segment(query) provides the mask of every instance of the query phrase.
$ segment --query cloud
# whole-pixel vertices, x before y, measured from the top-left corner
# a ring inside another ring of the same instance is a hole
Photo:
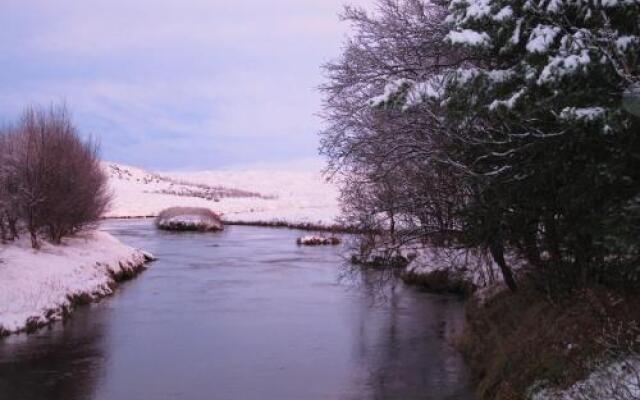
[[[206,168],[232,164],[276,161],[297,156],[304,158],[315,156],[321,121],[313,115],[320,110],[320,94],[314,89],[323,81],[319,66],[337,54],[347,27],[339,23],[337,15],[341,8],[340,0],[238,0],[234,1],[208,0],[171,1],[149,0],[71,1],[4,0],[0,23],[6,32],[0,39],[0,61],[5,67],[1,76],[0,115],[4,120],[14,118],[25,104],[67,101],[82,131],[100,136],[106,158],[156,168]]]

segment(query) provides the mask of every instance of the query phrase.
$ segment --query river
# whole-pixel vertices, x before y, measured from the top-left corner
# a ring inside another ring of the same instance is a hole
[[[463,361],[450,342],[460,331],[463,318],[463,302],[455,297],[423,293],[375,272],[354,272],[344,266],[342,247],[297,247],[294,240],[303,233],[294,230],[250,227],[230,227],[222,233],[202,234],[160,232],[154,229],[151,221],[106,221],[102,227],[126,243],[153,252],[159,259],[137,278],[121,285],[114,296],[92,305],[80,307],[67,320],[30,335],[16,335],[0,340],[0,399],[122,400],[203,399],[245,400],[386,399],[431,399],[436,400],[471,399],[470,377]]]

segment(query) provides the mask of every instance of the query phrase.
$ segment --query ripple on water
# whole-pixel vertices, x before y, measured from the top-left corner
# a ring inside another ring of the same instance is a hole
[[[149,270],[117,291],[116,295],[99,304],[79,309],[71,319],[29,337],[22,335],[0,342],[0,394],[9,399],[37,399],[48,398],[112,400],[175,399],[310,399],[433,399],[437,400],[470,399],[469,378],[461,357],[449,343],[461,325],[463,314],[461,302],[457,298],[431,295],[412,290],[393,278],[383,282],[375,272],[356,273],[347,280],[338,279],[344,274],[341,248],[302,249],[295,245],[295,238],[303,233],[290,230],[233,226],[219,234],[168,234],[155,231],[151,220],[141,221],[106,221],[102,226],[130,245],[147,249],[160,258]]]

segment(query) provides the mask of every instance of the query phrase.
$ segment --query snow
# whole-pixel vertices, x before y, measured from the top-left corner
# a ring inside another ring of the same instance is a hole
[[[571,107],[567,107],[562,110],[560,114],[560,119],[569,120],[575,120],[587,122],[593,121],[599,118],[605,114],[606,110],[601,107],[589,107],[581,108]]]
[[[110,173],[109,183],[114,194],[112,209],[105,215],[110,218],[127,218],[131,217],[156,216],[163,210],[170,207],[204,207],[222,215],[223,220],[248,223],[260,223],[283,222],[290,224],[334,225],[340,213],[339,190],[336,184],[327,182],[322,176],[321,172],[313,167],[301,167],[296,169],[274,168],[254,168],[250,169],[165,173],[160,175],[137,168],[111,163],[104,163],[108,170],[112,165],[129,173],[122,174]],[[210,199],[206,195],[206,188],[237,188],[240,197],[232,195]],[[241,195],[247,191],[259,195],[249,197]],[[154,178],[159,176],[163,179]]]
[[[384,92],[380,95],[373,98],[368,102],[371,107],[378,107],[389,102],[402,91],[406,92],[405,100],[401,107],[404,110],[417,105],[428,99],[438,99],[443,96],[445,85],[445,78],[441,75],[432,76],[428,81],[418,82],[405,78],[392,80],[385,85]]]
[[[605,7],[612,8],[617,7],[621,5],[636,5],[640,3],[640,1],[638,0],[600,0],[601,4]]]
[[[509,43],[513,45],[516,45],[520,43],[520,36],[522,28],[523,20],[522,18],[521,18],[517,20],[515,28],[511,38],[510,37]]]
[[[488,34],[484,32],[479,32],[469,29],[464,29],[460,31],[451,31],[446,35],[445,39],[453,44],[457,44],[471,46],[485,46],[489,44],[490,38]]]
[[[460,284],[473,290],[473,296],[478,302],[483,303],[497,294],[507,289],[500,269],[488,252],[477,249],[466,249],[433,247],[421,245],[406,245],[400,251],[400,255],[410,260],[404,273],[413,280],[419,281],[424,280],[428,281],[430,277],[445,272],[449,283],[454,287]],[[525,263],[511,252],[505,255],[506,262],[515,274],[525,267]]]
[[[445,87],[444,78],[441,76],[434,76],[431,80],[414,84],[410,91],[408,93],[405,108],[417,105],[426,99],[440,99],[444,94]]]
[[[458,68],[455,72],[455,78],[458,84],[463,85],[468,83],[477,78],[481,74],[481,70],[474,67],[470,67],[468,68]]]
[[[180,230],[203,231],[219,231],[224,229],[222,222],[217,215],[206,208],[192,208],[174,207],[162,211],[155,222],[158,228],[169,230]]]
[[[490,111],[494,111],[500,107],[503,106],[510,110],[515,106],[517,102],[525,93],[525,89],[523,88],[517,92],[512,95],[509,99],[505,100],[494,100],[489,106]]]
[[[384,104],[389,102],[393,97],[397,95],[400,90],[413,84],[412,80],[404,79],[396,79],[388,82],[385,86],[383,94],[374,98],[370,100],[370,106],[374,107],[378,107]]]
[[[62,245],[54,246],[45,242],[40,250],[31,250],[27,238],[5,245],[0,245],[0,333],[13,333],[43,325],[51,321],[59,319],[73,308],[74,299],[94,300],[112,294],[116,279],[132,275],[144,267],[144,263],[152,259],[151,255],[123,244],[107,233],[98,231],[80,234],[64,240]]]
[[[637,36],[633,36],[625,35],[627,36],[622,36],[616,39],[616,46],[619,52],[623,53],[626,52],[629,47],[639,42],[640,40]]]
[[[222,230],[222,224],[214,222],[204,217],[195,215],[183,215],[167,218],[159,218],[157,224],[160,227],[164,229],[186,229],[202,231]]]
[[[511,7],[509,6],[505,6],[495,15],[493,17],[494,20],[498,22],[503,22],[509,19],[513,16],[513,11]]]
[[[459,23],[462,22],[467,22],[471,20],[478,20],[490,15],[491,11],[491,6],[492,0],[453,0],[450,4],[450,10],[453,10],[455,7],[464,6],[464,12],[463,10],[464,18],[459,19]]]
[[[563,1],[561,0],[549,0],[549,2],[547,6],[547,12],[552,13],[558,13],[561,9],[563,5]]]
[[[640,398],[640,360],[629,356],[628,358],[606,364],[597,368],[585,379],[576,383],[567,389],[563,390],[550,388],[544,388],[540,389],[540,384],[536,387],[532,388],[531,400],[572,400],[595,399],[627,399],[631,400]]]
[[[495,83],[503,83],[514,77],[515,75],[514,71],[512,69],[508,69],[500,70],[502,69],[498,69],[494,70],[488,70],[487,75],[492,82]]]
[[[542,24],[535,27],[532,32],[530,36],[529,40],[526,46],[527,51],[534,53],[543,53],[547,52],[549,48],[553,43],[555,39],[560,32],[560,28],[555,26],[545,25]]]
[[[498,279],[497,275],[493,271],[498,267],[494,267],[493,262],[488,255],[478,252],[460,249],[446,248],[422,247],[415,252],[415,258],[412,259],[406,269],[406,272],[418,276],[427,276],[435,272],[442,271],[447,271],[458,279],[464,281],[471,283],[474,287],[483,287],[487,286]]]
[[[466,9],[466,15],[468,19],[478,19],[482,18],[486,16],[490,13],[492,0],[467,0],[468,5]]]
[[[564,77],[564,76],[573,74],[581,68],[590,64],[591,59],[587,50],[583,50],[580,54],[562,55],[551,57],[549,63],[544,68],[539,77],[538,82],[539,85],[552,82],[556,79]]]

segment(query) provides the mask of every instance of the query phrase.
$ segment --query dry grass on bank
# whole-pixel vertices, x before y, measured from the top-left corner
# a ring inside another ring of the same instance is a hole
[[[623,331],[640,321],[640,293],[619,294],[605,288],[597,287],[580,290],[561,300],[553,301],[546,299],[540,292],[525,286],[516,295],[505,291],[481,305],[471,300],[467,306],[467,326],[459,343],[478,379],[477,391],[479,399],[511,400],[524,399],[529,388],[543,381],[547,385],[565,388],[588,376],[594,363],[604,356],[607,351],[606,344],[599,340],[614,329]],[[636,337],[622,338],[631,344]]]
[[[303,222],[298,223],[283,221],[285,220],[259,221],[236,221],[224,219],[224,224],[232,226],[251,226],[275,228],[279,228],[299,230],[335,233],[352,234],[360,234],[365,232],[363,230],[353,227],[338,224],[328,225],[318,224]]]

